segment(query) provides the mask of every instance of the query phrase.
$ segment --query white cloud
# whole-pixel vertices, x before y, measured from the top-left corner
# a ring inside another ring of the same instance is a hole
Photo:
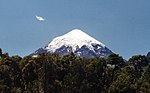
[[[45,19],[43,17],[39,16],[36,15],[36,19],[40,21],[45,21]]]

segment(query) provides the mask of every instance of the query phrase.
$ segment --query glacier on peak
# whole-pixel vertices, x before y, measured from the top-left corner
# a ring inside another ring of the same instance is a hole
[[[49,52],[55,52],[55,50],[64,45],[65,46],[71,46],[72,48],[73,53],[77,48],[80,48],[84,45],[86,45],[90,48],[92,48],[91,44],[99,44],[104,47],[105,47],[105,45],[93,38],[82,31],[78,29],[75,29],[71,31],[64,35],[54,38],[51,43],[49,43],[47,47],[45,48],[51,51]]]
[[[112,54],[112,51],[107,48],[104,44],[98,41],[84,32],[78,29],[75,29],[61,36],[59,36],[53,39],[50,43],[43,47],[38,49],[38,50],[31,54],[32,55],[36,55],[41,52],[52,53],[56,53],[60,55],[62,55],[67,54],[72,52],[82,57],[104,57],[109,55]]]

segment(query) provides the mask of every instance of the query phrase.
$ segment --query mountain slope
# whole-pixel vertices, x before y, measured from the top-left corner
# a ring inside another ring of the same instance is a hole
[[[66,34],[55,38],[47,45],[43,47],[38,49],[38,50],[31,54],[32,55],[36,55],[41,52],[52,53],[56,53],[60,55],[62,55],[67,54],[72,52],[82,57],[104,57],[109,55],[112,54],[112,51],[110,50],[102,43],[93,38],[82,31],[78,29],[75,29],[71,31]]]

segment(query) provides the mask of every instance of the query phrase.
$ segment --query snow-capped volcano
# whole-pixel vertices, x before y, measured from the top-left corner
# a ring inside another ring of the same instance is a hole
[[[57,37],[52,40],[52,42],[51,42],[47,45],[39,49],[30,55],[35,55],[41,52],[52,53],[56,53],[60,55],[62,55],[67,54],[72,52],[82,57],[104,57],[109,55],[112,54],[112,51],[108,49],[105,45],[88,35],[82,31],[78,29],[75,29],[71,31],[64,35],[60,36]]]

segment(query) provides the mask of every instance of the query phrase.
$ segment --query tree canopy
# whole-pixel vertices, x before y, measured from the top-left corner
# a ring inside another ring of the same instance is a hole
[[[2,53],[2,51],[0,48],[0,93],[150,93],[150,73],[149,56],[141,55],[135,55],[133,56],[128,60],[127,61],[117,54],[113,54],[105,58],[81,58],[77,56],[72,53],[67,55],[61,56],[56,55],[58,54],[51,54],[41,53],[36,56],[38,57],[27,56],[23,57],[23,58],[19,56],[9,56],[8,53]]]

